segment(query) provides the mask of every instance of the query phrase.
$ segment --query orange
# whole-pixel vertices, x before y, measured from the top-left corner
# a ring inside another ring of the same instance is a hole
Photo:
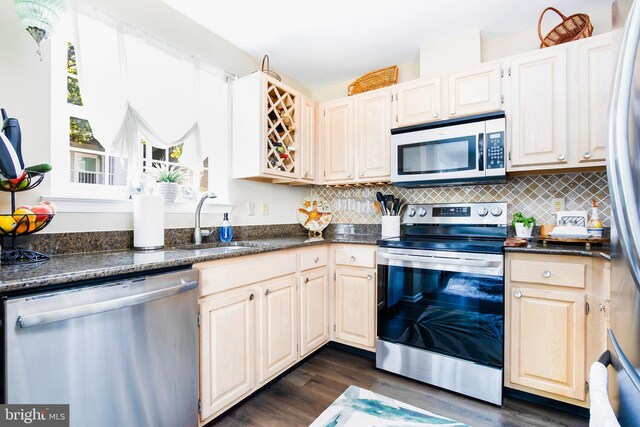
[[[18,234],[22,234],[31,231],[35,230],[36,226],[36,220],[37,216],[30,210],[24,207],[20,207],[12,214],[18,226],[16,230]]]

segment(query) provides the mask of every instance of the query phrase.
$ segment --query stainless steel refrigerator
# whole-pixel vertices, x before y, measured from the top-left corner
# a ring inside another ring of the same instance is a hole
[[[640,31],[640,0],[617,0],[612,4],[614,41],[617,48],[615,76],[610,107],[607,169],[614,220],[612,231],[612,256],[609,348],[612,364],[609,368],[609,390],[611,403],[622,426],[640,426],[640,207],[640,58],[639,54]]]

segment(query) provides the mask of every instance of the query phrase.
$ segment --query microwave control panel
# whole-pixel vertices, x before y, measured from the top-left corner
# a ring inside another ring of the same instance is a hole
[[[504,132],[491,132],[487,134],[487,160],[486,164],[487,169],[505,169],[505,161],[504,152],[505,148],[504,139]]]

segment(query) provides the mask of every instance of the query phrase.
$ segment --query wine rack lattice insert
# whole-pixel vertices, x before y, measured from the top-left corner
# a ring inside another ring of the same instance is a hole
[[[267,170],[279,172],[281,174],[295,174],[296,170],[296,140],[295,136],[296,126],[296,97],[287,91],[268,81],[267,86],[267,149],[266,164]]]

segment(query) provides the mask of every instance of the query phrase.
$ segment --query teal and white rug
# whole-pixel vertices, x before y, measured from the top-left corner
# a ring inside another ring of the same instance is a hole
[[[310,427],[369,427],[410,426],[469,427],[464,424],[442,417],[421,409],[387,397],[352,385],[312,423]]]

